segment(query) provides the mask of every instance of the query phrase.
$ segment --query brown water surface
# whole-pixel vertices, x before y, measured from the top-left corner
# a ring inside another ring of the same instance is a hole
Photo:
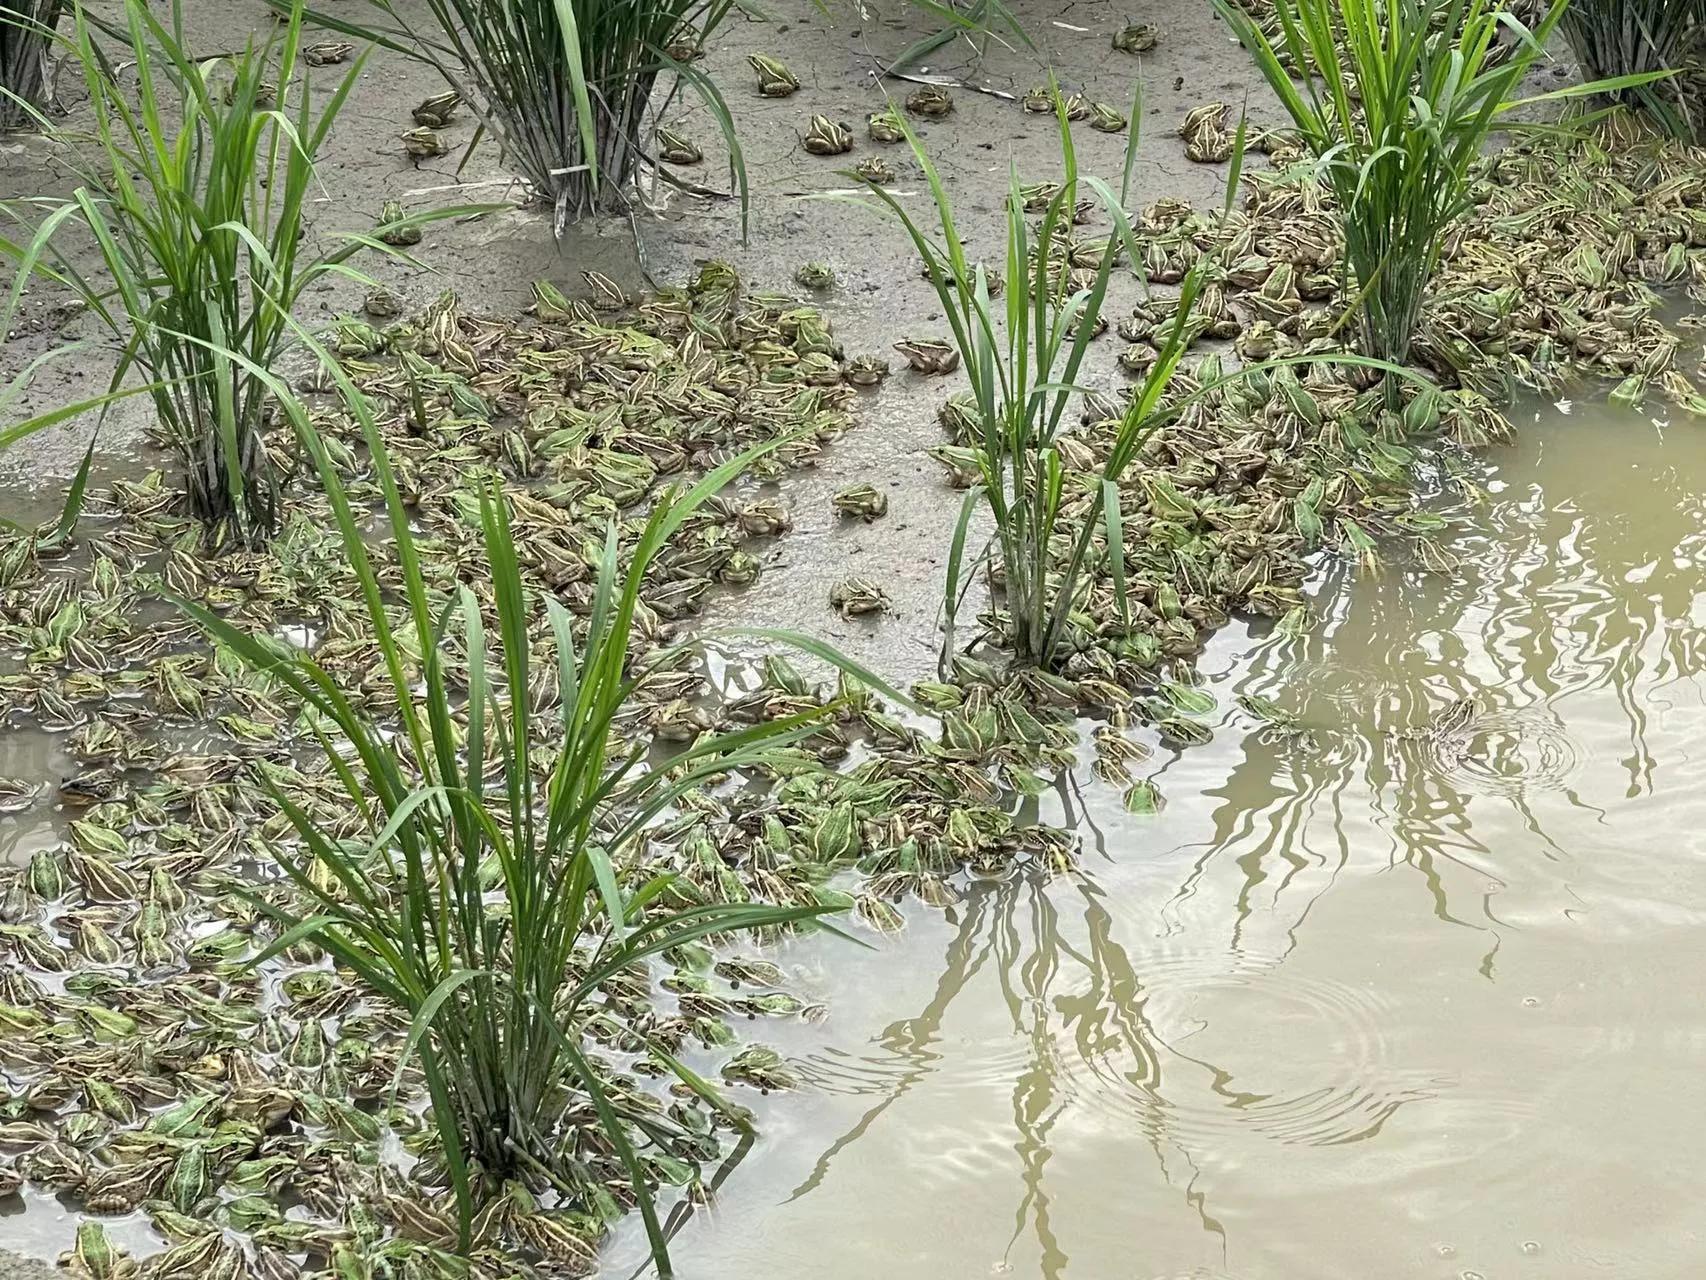
[[[1316,592],[1323,623],[1302,641],[1231,628],[1214,643],[1203,669],[1225,712],[1214,743],[1153,762],[1168,804],[1158,818],[1130,818],[1101,783],[1049,798],[1044,811],[1082,819],[1085,874],[1043,887],[1020,881],[981,886],[946,917],[917,910],[906,933],[873,952],[808,944],[791,956],[831,1005],[828,1023],[787,1031],[809,1089],[767,1108],[763,1140],[674,1247],[692,1280],[807,1275],[833,1280],[1029,1277],[1694,1277],[1706,1273],[1706,1002],[1706,704],[1703,700],[1705,431],[1614,412],[1546,408],[1489,467],[1486,502],[1458,507],[1447,542],[1463,563],[1452,579],[1413,572],[1397,546],[1382,574],[1330,567]],[[1233,700],[1263,694],[1300,718],[1301,733],[1264,732]],[[1458,733],[1424,731],[1453,700],[1474,697],[1479,713]]]

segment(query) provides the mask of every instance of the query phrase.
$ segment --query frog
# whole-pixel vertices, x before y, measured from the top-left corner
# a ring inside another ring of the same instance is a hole
[[[88,1179],[82,1191],[82,1199],[89,1212],[99,1214],[127,1214],[155,1194],[171,1170],[172,1162],[169,1157],[154,1157],[99,1171]]]
[[[101,1222],[85,1221],[78,1226],[73,1248],[60,1256],[59,1263],[76,1280],[127,1280],[138,1273],[137,1264],[123,1251],[114,1246]]]
[[[541,321],[560,321],[573,318],[575,314],[575,303],[549,280],[538,280],[530,285],[533,312]]]
[[[405,151],[418,166],[420,160],[432,158],[447,154],[449,147],[443,137],[436,130],[422,126],[404,131],[400,136]]]
[[[676,699],[653,708],[650,715],[650,728],[655,738],[660,741],[674,743],[688,743],[714,727],[708,712],[703,708],[684,699]]]
[[[880,585],[866,578],[853,576],[836,583],[830,590],[830,604],[848,619],[861,615],[887,613],[893,605],[887,594]]]
[[[629,307],[630,301],[624,289],[608,276],[596,270],[585,270],[581,274],[584,281],[592,292],[592,305],[597,311],[619,311]]]
[[[1111,41],[1112,47],[1118,51],[1133,54],[1139,54],[1155,49],[1160,41],[1160,30],[1152,24],[1133,22],[1129,22],[1116,30]]]
[[[843,378],[850,384],[857,387],[873,387],[878,385],[889,375],[890,367],[888,361],[876,355],[865,354],[851,357],[847,362],[843,370]]]
[[[925,118],[940,118],[949,114],[953,109],[953,99],[945,89],[937,85],[925,84],[907,97],[905,106],[910,113]]]
[[[0,777],[0,814],[21,812],[33,806],[42,791],[42,787],[20,779]]]
[[[740,510],[737,519],[741,530],[749,536],[774,536],[792,529],[793,522],[787,508],[776,499],[757,499]]]
[[[1256,320],[1246,325],[1234,340],[1234,350],[1242,360],[1253,362],[1269,359],[1279,350],[1281,335],[1270,321]]]
[[[1036,85],[1024,92],[1020,98],[1021,109],[1026,112],[1038,114],[1055,112],[1058,95],[1054,89],[1047,85]]]
[[[731,1083],[752,1085],[765,1094],[774,1089],[787,1089],[797,1085],[797,1078],[775,1050],[763,1045],[751,1045],[734,1056],[722,1069],[723,1078]]]
[[[852,149],[853,142],[850,130],[818,113],[810,118],[803,140],[803,147],[810,154],[826,156],[843,154]]]
[[[842,368],[838,358],[839,353],[832,353],[824,351],[809,351],[800,355],[794,365],[790,366],[793,380],[802,382],[812,386],[834,386],[842,381]]]
[[[789,97],[800,88],[800,81],[781,61],[761,54],[755,54],[748,57],[749,64],[758,75],[758,90],[763,97]]]
[[[565,1212],[538,1211],[511,1214],[509,1222],[516,1235],[541,1256],[553,1273],[567,1275],[591,1275],[599,1269],[598,1240],[603,1228],[596,1219],[587,1219],[582,1215],[571,1216]]]
[[[402,300],[391,290],[379,287],[368,292],[363,298],[362,311],[373,319],[389,319],[398,316],[403,308]]]
[[[939,374],[951,372],[959,366],[960,356],[958,349],[950,343],[937,339],[906,339],[894,344],[894,349],[906,358],[913,369],[924,374]]]
[[[1134,341],[1122,349],[1116,358],[1116,362],[1122,370],[1129,374],[1138,375],[1146,374],[1154,365],[1160,356],[1155,348],[1146,342]]]
[[[810,261],[801,265],[794,274],[795,281],[803,287],[817,291],[831,289],[837,282],[836,275],[832,267],[825,263],[816,261]]]
[[[1061,185],[1053,182],[1038,182],[1020,186],[1018,192],[1023,209],[1027,212],[1043,213],[1062,190]]]
[[[666,163],[679,166],[688,166],[700,164],[703,160],[703,154],[700,148],[690,140],[668,128],[660,128],[657,135],[659,159]]]
[[[1272,700],[1259,694],[1242,694],[1237,696],[1236,701],[1243,710],[1266,725],[1283,730],[1296,730],[1299,726],[1298,718],[1280,707]]]
[[[1213,738],[1213,730],[1201,721],[1182,715],[1172,715],[1159,720],[1155,726],[1163,744],[1175,748],[1180,748],[1205,744]]]
[[[906,132],[901,118],[892,107],[869,115],[867,119],[867,132],[871,140],[883,144],[891,144],[906,141]]]
[[[422,237],[421,228],[417,225],[393,226],[408,216],[401,202],[396,200],[387,200],[383,204],[379,219],[380,231],[377,238],[382,242],[395,247],[406,247],[420,244]]]
[[[1474,694],[1453,701],[1443,710],[1431,719],[1425,730],[1426,737],[1435,741],[1464,733],[1483,714],[1480,700]]]
[[[255,86],[252,104],[253,109],[260,111],[272,110],[277,105],[277,85],[263,81]],[[238,83],[234,81],[226,85],[222,100],[228,105],[232,105],[238,98]]]
[[[112,769],[94,768],[63,778],[58,785],[56,793],[60,803],[70,808],[84,808],[113,801],[124,792],[122,777]]]
[[[1215,101],[1195,108],[1186,115],[1178,128],[1178,135],[1186,141],[1186,157],[1196,163],[1218,163],[1229,159],[1235,144],[1235,137],[1226,131],[1225,125],[1229,109],[1225,103]]]
[[[715,972],[737,986],[752,985],[771,987],[780,985],[787,979],[782,969],[771,961],[754,957],[732,957],[716,962]]]
[[[339,64],[347,60],[354,51],[354,44],[347,41],[323,41],[306,45],[302,50],[303,62],[312,67],[321,67]]]
[[[461,101],[460,94],[453,90],[428,97],[412,109],[411,116],[415,124],[435,129],[447,126]]]
[[[1088,122],[1092,128],[1102,132],[1117,133],[1125,130],[1128,123],[1127,116],[1106,102],[1088,102]]]
[[[895,172],[881,157],[872,155],[862,158],[854,167],[854,173],[867,182],[878,185],[886,185],[892,183],[896,176]]]
[[[888,507],[888,500],[886,495],[868,483],[861,483],[842,489],[832,496],[832,507],[842,517],[856,517],[868,523],[886,514]]]
[[[762,562],[755,557],[743,551],[736,551],[718,569],[715,576],[718,582],[732,586],[744,586],[756,581],[762,572]]]
[[[373,325],[349,317],[336,322],[334,326],[333,347],[339,355],[360,357],[372,354],[383,348],[383,338]]]
[[[1421,741],[1436,746],[1466,736],[1471,727],[1482,715],[1484,710],[1478,697],[1474,694],[1451,701],[1445,708],[1431,716],[1424,726],[1414,729],[1392,731],[1387,736],[1398,740]]]

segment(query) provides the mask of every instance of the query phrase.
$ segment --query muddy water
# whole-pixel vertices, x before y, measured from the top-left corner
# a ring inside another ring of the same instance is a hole
[[[906,934],[875,952],[806,947],[792,957],[832,1003],[829,1022],[793,1033],[811,1088],[768,1109],[763,1142],[675,1246],[692,1280],[809,1274],[830,1279],[976,1277],[1684,1277],[1706,1272],[1700,1115],[1706,1102],[1706,818],[1701,499],[1706,493],[1706,433],[1601,411],[1547,411],[1490,465],[1485,503],[1462,507],[1449,544],[1464,560],[1459,576],[1328,571],[1317,592],[1324,624],[1302,641],[1229,630],[1204,665],[1226,714],[1213,744],[1155,760],[1168,805],[1157,818],[1128,818],[1098,783],[1053,800],[1091,841],[1080,879],[980,886],[946,919],[917,911]],[[1303,721],[1298,735],[1263,734],[1233,702],[1239,693],[1269,696]],[[1481,714],[1458,734],[1406,735],[1464,696],[1478,699]]]

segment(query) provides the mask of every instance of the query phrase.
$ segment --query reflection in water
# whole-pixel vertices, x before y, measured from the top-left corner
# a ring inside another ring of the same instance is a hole
[[[1693,1189],[1706,1167],[1695,1140],[1706,1091],[1706,1010],[1677,976],[1706,966],[1706,795],[1691,783],[1706,752],[1703,670],[1706,437],[1621,418],[1586,423],[1549,411],[1495,467],[1481,505],[1458,512],[1455,578],[1417,575],[1400,546],[1379,575],[1328,566],[1317,593],[1323,624],[1303,640],[1227,632],[1203,664],[1225,713],[1212,744],[1164,760],[1156,777],[1169,802],[1158,818],[1132,819],[1105,787],[1075,779],[1047,802],[1085,835],[1084,873],[1043,886],[1022,880],[975,886],[947,918],[917,910],[905,935],[869,954],[804,942],[792,956],[832,1003],[829,1023],[783,1031],[809,1088],[768,1108],[759,1149],[727,1182],[718,1214],[689,1222],[676,1249],[690,1276],[969,1276],[1409,1277],[1491,1274],[1697,1276],[1706,1265],[1706,1230]],[[1234,707],[1238,694],[1262,694],[1299,719],[1295,733],[1256,726]]]
[[[812,1055],[800,1061],[801,1077],[821,1090],[872,1099],[853,1124],[826,1147],[788,1199],[798,1199],[821,1186],[838,1158],[945,1060],[934,1045],[942,1039],[944,1018],[956,999],[966,998],[986,970],[999,991],[1013,1037],[1007,1053],[989,1059],[984,1067],[991,1081],[1010,1078],[1015,1172],[1020,1189],[1004,1263],[1023,1234],[1035,1236],[1040,1274],[1061,1276],[1068,1260],[1049,1222],[1050,1195],[1044,1176],[1050,1153],[1050,1134],[1062,1112],[1079,1100],[1105,1107],[1110,1101],[1146,1135],[1163,1177],[1171,1181],[1169,1155],[1188,1164],[1188,1156],[1172,1148],[1169,1121],[1161,1092],[1162,1056],[1195,1062],[1162,1043],[1144,1013],[1145,993],[1127,953],[1110,935],[1111,918],[1092,883],[1076,882],[1085,945],[1077,946],[1063,933],[1056,899],[1033,879],[1015,879],[973,888],[949,945],[939,980],[920,1015],[891,1024],[868,1052],[856,1058],[836,1049]],[[1221,1233],[1196,1196],[1204,1230]]]

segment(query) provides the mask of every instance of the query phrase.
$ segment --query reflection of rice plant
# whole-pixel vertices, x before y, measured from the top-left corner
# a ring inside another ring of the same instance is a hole
[[[179,602],[211,636],[289,690],[321,727],[326,759],[362,829],[357,840],[272,790],[302,844],[280,861],[303,895],[301,908],[269,907],[284,929],[269,955],[311,938],[412,1019],[408,1048],[424,1074],[466,1245],[475,1206],[514,1178],[598,1193],[565,1131],[585,1106],[628,1174],[663,1274],[669,1266],[646,1172],[655,1153],[637,1149],[631,1134],[663,1135],[670,1127],[615,1091],[587,1048],[587,1022],[627,1017],[604,993],[605,983],[660,952],[708,937],[802,921],[821,908],[718,903],[666,909],[667,876],[630,882],[618,871],[651,821],[687,791],[715,775],[774,759],[767,753],[839,708],[834,704],[696,742],[663,770],[647,768],[644,745],[625,742],[616,723],[636,684],[629,660],[645,573],[682,523],[760,452],[746,453],[653,508],[623,566],[611,522],[584,628],[552,597],[540,604],[526,591],[505,498],[488,488],[480,498],[487,581],[444,594],[429,586],[415,536],[372,412],[341,373],[333,373],[362,429],[386,506],[399,574],[383,586],[364,539],[366,514],[354,509],[322,442],[289,391],[261,371],[314,461],[363,592],[369,634],[395,700],[395,719],[377,724],[311,656],[264,636],[252,636],[197,604]],[[634,1022],[629,1031],[687,1087],[716,1102],[710,1087]],[[543,688],[557,707],[547,728],[535,703]],[[815,655],[830,652],[801,637]]]
[[[1643,109],[1675,137],[1700,137],[1706,128],[1706,0],[1572,0],[1563,17],[1562,28],[1587,77],[1598,78],[1667,70],[1677,73],[1673,80],[1633,87],[1614,95]]]
[[[423,0],[432,24],[426,31],[390,0],[366,0],[384,16],[378,24],[360,23],[335,13],[312,11],[313,22],[377,42],[431,64],[477,113],[539,197],[552,205],[559,235],[569,217],[624,207],[630,184],[652,144],[663,107],[651,99],[660,74],[675,74],[701,97],[725,137],[744,204],[746,172],[728,108],[709,76],[693,65],[702,41],[716,30],[731,11],[733,0]],[[277,8],[287,7],[288,0],[268,0]]]
[[[46,77],[47,54],[62,7],[62,0],[6,0],[0,6],[0,133],[27,127],[35,118],[31,111],[41,111]]]
[[[348,238],[327,256],[307,262],[300,257],[317,153],[363,66],[359,59],[332,91],[313,101],[299,63],[300,13],[272,33],[264,44],[225,59],[205,60],[185,45],[182,0],[174,0],[164,23],[145,0],[124,0],[125,57],[134,61],[137,96],[121,91],[119,72],[94,40],[93,20],[78,3],[70,40],[91,100],[96,147],[65,147],[81,184],[69,200],[16,200],[0,206],[28,229],[17,241],[0,236],[0,255],[15,261],[20,275],[10,303],[15,308],[25,279],[38,275],[68,288],[125,345],[111,384],[116,388],[134,368],[148,377],[160,431],[181,459],[193,512],[224,539],[252,545],[268,535],[276,519],[277,479],[262,440],[272,396],[247,367],[273,368],[287,344],[288,313],[307,287],[342,265],[372,237]],[[85,275],[83,255],[60,233],[67,222],[90,234],[99,252],[101,277]],[[465,211],[443,210],[409,220],[415,222]],[[0,316],[0,333],[10,326],[11,307]],[[290,86],[276,106],[274,84]]]
[[[1514,95],[1565,11],[1565,2],[1556,3],[1532,33],[1522,31],[1507,56],[1498,36],[1516,21],[1501,5],[1484,0],[1274,0],[1279,37],[1272,37],[1232,0],[1215,0],[1215,6],[1254,57],[1260,71],[1295,123],[1341,207],[1348,263],[1357,285],[1363,350],[1369,355],[1399,363],[1406,361],[1427,286],[1436,271],[1446,230],[1471,204],[1469,176],[1499,120],[1515,104]],[[1616,80],[1561,90],[1530,102],[1625,87]],[[1311,68],[1315,75],[1296,82],[1290,68]]]

